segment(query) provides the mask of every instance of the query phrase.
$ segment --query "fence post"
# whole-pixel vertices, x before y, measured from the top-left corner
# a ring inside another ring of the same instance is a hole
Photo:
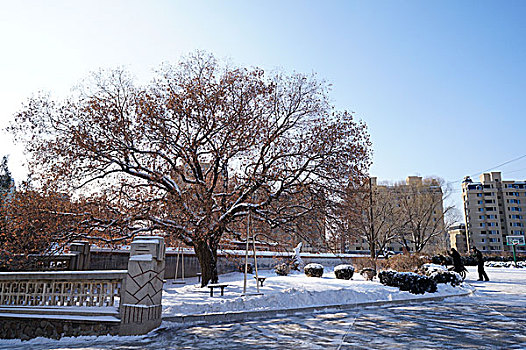
[[[70,252],[76,255],[73,258],[70,263],[71,265],[68,269],[77,271],[82,270],[89,270],[90,264],[90,246],[89,242],[85,241],[75,241],[70,244]]]
[[[144,334],[156,328],[161,324],[162,303],[162,294],[165,263],[165,249],[164,238],[153,236],[138,236],[131,242],[130,255],[127,276],[121,292],[121,301],[120,308],[121,322],[120,335],[131,335]]]

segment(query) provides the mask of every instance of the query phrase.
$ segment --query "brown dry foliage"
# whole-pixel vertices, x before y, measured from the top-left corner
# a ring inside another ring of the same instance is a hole
[[[354,258],[352,259],[352,263],[355,268],[355,270],[359,272],[360,271],[365,268],[372,268],[378,270],[382,270],[385,266],[385,260],[381,259],[376,260],[369,257],[360,257],[358,258]]]
[[[391,257],[385,261],[385,267],[396,271],[403,272],[416,272],[421,269],[422,265],[431,262],[429,258],[423,255],[419,254],[400,254]]]
[[[400,254],[391,257],[388,259],[381,259],[375,260],[368,257],[353,258],[352,262],[356,270],[359,271],[365,268],[376,268],[377,271],[390,269],[401,272],[416,272],[420,270],[423,264],[431,262],[427,256],[420,254]]]
[[[79,93],[62,102],[43,95],[32,98],[16,116],[10,131],[25,144],[32,170],[40,185],[62,193],[104,196],[115,220],[102,219],[98,227],[122,225],[121,236],[126,238],[146,230],[161,232],[195,249],[201,265],[203,286],[210,280],[217,281],[217,250],[224,234],[239,236],[235,226],[249,214],[273,228],[289,221],[282,216],[297,217],[313,210],[308,202],[292,203],[293,209],[279,198],[294,198],[306,188],[322,197],[327,193],[336,201],[345,185],[360,180],[368,170],[370,162],[370,142],[365,123],[355,120],[353,113],[335,110],[330,101],[328,84],[311,76],[299,74],[269,74],[258,68],[246,68],[220,64],[212,55],[196,52],[175,65],[162,67],[155,80],[144,86],[138,86],[127,72],[120,70],[99,73],[80,87]]]

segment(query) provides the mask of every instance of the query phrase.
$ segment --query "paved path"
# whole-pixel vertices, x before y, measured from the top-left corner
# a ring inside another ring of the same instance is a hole
[[[472,282],[478,289],[472,297],[458,297],[439,302],[431,302],[419,305],[410,305],[324,313],[254,321],[212,325],[181,326],[165,323],[162,328],[147,336],[127,338],[104,338],[83,342],[54,342],[12,347],[12,349],[209,349],[421,349],[526,349],[526,272],[519,273],[521,278],[509,280],[509,274],[492,271],[487,272],[493,280],[488,283]],[[467,279],[476,275],[471,272]]]
[[[173,337],[173,341],[181,340],[180,348],[195,347],[221,348],[227,344],[230,349],[339,349],[522,349],[526,349],[526,306],[506,306],[499,303],[485,305],[487,301],[477,297],[467,298],[453,298],[445,302],[435,302],[418,305],[366,309],[359,311],[317,314],[236,324],[226,324],[211,326],[196,326],[175,331],[183,337]],[[161,337],[168,340],[174,329],[169,328],[160,332]]]

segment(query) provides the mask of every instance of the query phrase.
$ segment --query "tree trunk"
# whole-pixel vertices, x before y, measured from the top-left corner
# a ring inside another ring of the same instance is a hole
[[[376,259],[376,245],[374,240],[369,242],[370,254],[370,258],[374,260]]]
[[[201,284],[202,287],[206,286],[209,282],[214,283],[218,283],[217,262],[217,248],[212,247],[207,241],[199,241],[194,243],[194,250],[199,261],[201,270],[202,277]]]

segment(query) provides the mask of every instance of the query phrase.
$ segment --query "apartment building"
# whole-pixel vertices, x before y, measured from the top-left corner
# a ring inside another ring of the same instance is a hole
[[[467,235],[466,226],[464,223],[455,223],[449,227],[448,231],[449,235],[450,245],[451,248],[455,248],[458,252],[464,254],[469,252],[468,239]]]
[[[510,235],[516,236],[520,235],[524,236],[526,224],[526,181],[502,180],[500,171],[480,174],[479,182],[473,182],[470,177],[466,177],[462,184],[462,192],[469,250],[474,246],[482,251],[495,253],[511,251],[513,247],[506,245],[506,237]],[[517,251],[526,251],[524,246],[517,246]]]

